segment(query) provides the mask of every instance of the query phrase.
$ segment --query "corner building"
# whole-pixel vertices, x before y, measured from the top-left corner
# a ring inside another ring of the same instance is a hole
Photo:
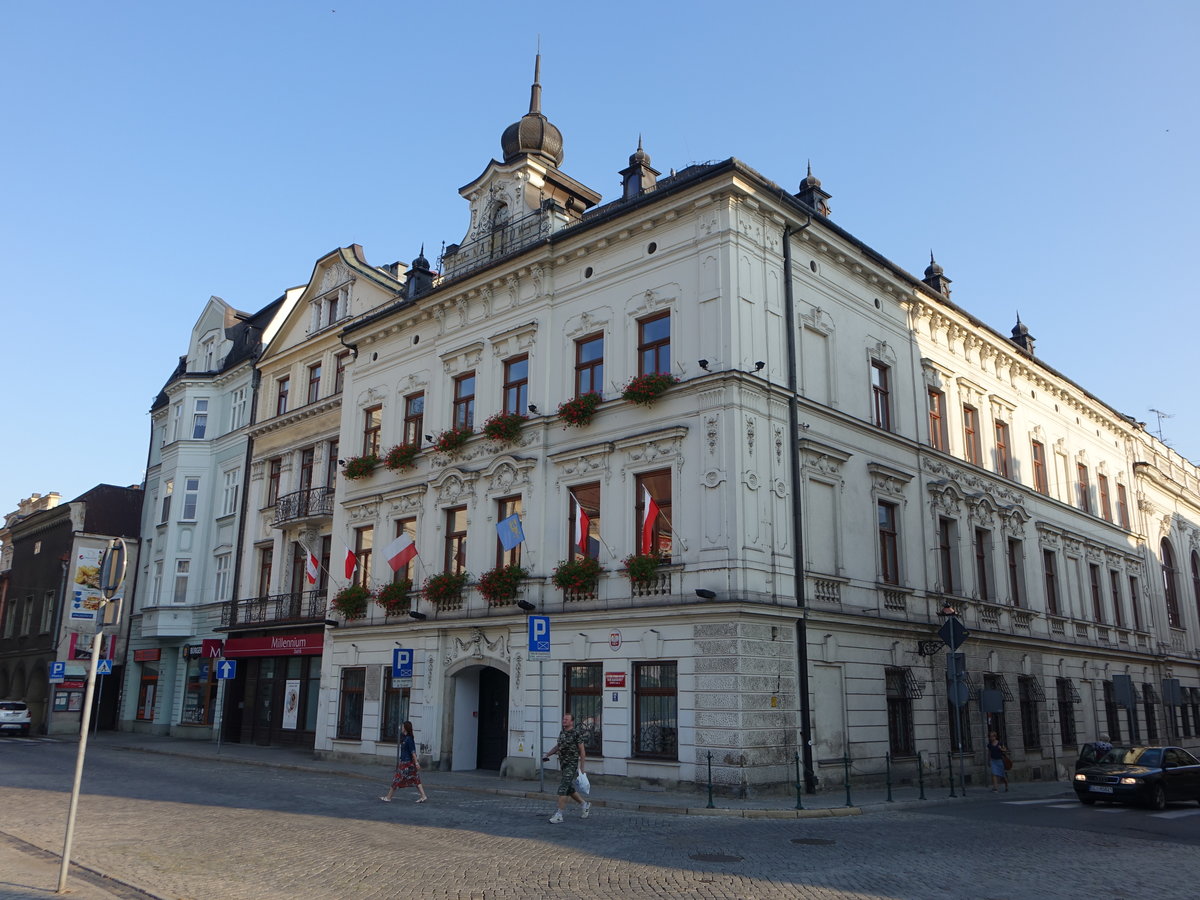
[[[413,582],[409,604],[338,613],[326,634],[315,745],[319,753],[391,757],[397,721],[412,718],[422,753],[444,768],[532,773],[566,710],[586,729],[590,772],[653,782],[704,782],[710,753],[715,783],[742,793],[793,782],[798,759],[808,783],[840,783],[847,756],[858,774],[882,778],[889,756],[896,778],[942,774],[957,739],[946,697],[945,652],[928,647],[949,604],[967,627],[965,704],[957,713],[965,766],[980,778],[988,727],[1002,730],[1024,777],[1054,778],[1097,728],[1124,739],[1191,741],[1200,726],[1196,469],[1038,358],[1027,328],[996,334],[949,300],[949,279],[935,262],[917,279],[833,222],[828,195],[811,172],[792,195],[734,158],[661,177],[640,145],[623,171],[623,196],[609,203],[562,171],[562,136],[543,114],[536,80],[528,113],[503,133],[502,153],[460,192],[470,207],[470,229],[433,272],[422,256],[408,270],[402,296],[340,332],[350,349],[339,436],[343,456],[407,446],[413,465],[338,478],[331,533],[359,553],[354,579],[373,591],[397,579]],[[488,601],[482,575],[516,561],[528,572],[516,598]],[[528,659],[526,612],[551,617],[550,660]],[[622,398],[632,380],[660,373],[678,380],[649,404]],[[592,390],[603,396],[590,422],[572,427],[559,406]],[[527,416],[511,443],[481,435],[486,420],[502,412]],[[589,557],[600,563],[599,579],[556,587],[554,572]],[[624,577],[625,560],[648,547],[663,559],[644,581]],[[381,551],[403,533],[419,552],[394,574]],[[412,683],[391,679],[395,648],[415,651]],[[496,525],[518,513],[525,542],[505,548]],[[462,589],[420,590],[442,572],[466,576]],[[1164,527],[1177,548],[1169,572],[1161,558]],[[445,434],[457,427],[474,431],[458,448]],[[335,566],[329,598],[348,583]],[[1165,576],[1178,581],[1170,614]]]

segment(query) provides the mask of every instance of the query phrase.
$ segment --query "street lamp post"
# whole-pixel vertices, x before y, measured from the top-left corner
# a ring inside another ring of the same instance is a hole
[[[956,651],[970,634],[958,618],[957,609],[948,603],[944,603],[937,615],[944,620],[938,631],[940,640],[926,640],[918,642],[918,653],[923,656],[935,655],[942,647],[947,647],[947,697],[952,723],[951,743],[959,756],[962,794],[965,798],[965,764],[963,753],[960,709],[966,701],[965,667],[963,655]],[[951,770],[951,797],[956,797],[952,768]]]

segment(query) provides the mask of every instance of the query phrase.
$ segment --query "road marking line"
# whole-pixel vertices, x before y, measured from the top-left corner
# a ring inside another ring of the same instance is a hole
[[[1172,819],[1188,817],[1200,815],[1200,808],[1192,810],[1173,810],[1149,814],[1152,817],[1166,819]]]

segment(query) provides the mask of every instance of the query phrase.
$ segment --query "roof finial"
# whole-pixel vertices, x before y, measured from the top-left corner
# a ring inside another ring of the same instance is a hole
[[[541,97],[540,74],[540,35],[538,41],[538,51],[535,57],[535,71],[533,84],[531,88],[530,113],[537,114],[541,114],[540,101]]]

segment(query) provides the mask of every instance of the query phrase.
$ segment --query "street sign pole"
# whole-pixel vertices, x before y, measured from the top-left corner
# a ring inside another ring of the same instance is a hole
[[[538,731],[539,737],[538,747],[539,757],[539,792],[544,794],[544,772],[545,768],[544,749],[544,660],[539,659],[539,727]]]
[[[217,754],[220,755],[223,726],[223,721],[225,694],[225,679],[218,680],[218,694],[217,709],[214,715],[216,731],[217,731]],[[213,663],[214,669],[215,672],[215,663]]]
[[[75,821],[82,778],[92,706],[99,656],[94,646],[89,666],[82,712],[81,730],[65,835],[60,871],[56,893],[65,893],[69,868]]]

